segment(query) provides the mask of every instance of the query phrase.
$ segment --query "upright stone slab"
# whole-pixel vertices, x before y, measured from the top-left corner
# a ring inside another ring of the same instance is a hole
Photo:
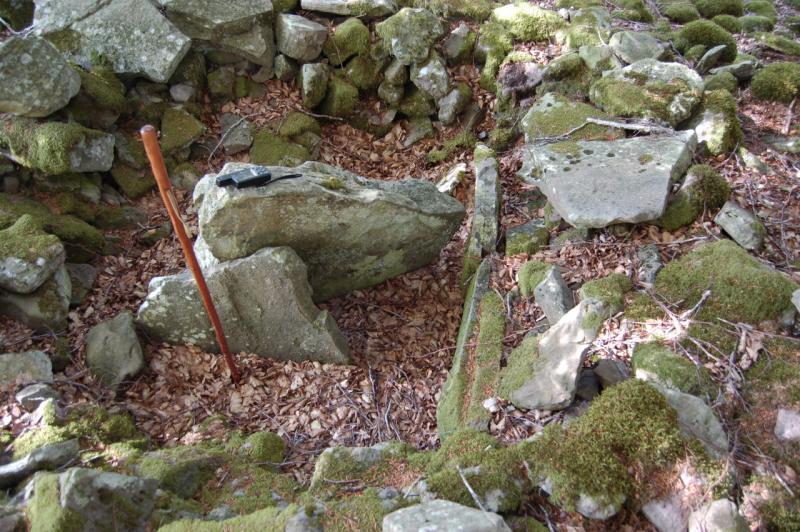
[[[350,355],[347,344],[329,313],[314,306],[306,275],[306,268],[295,252],[287,247],[263,249],[248,257],[205,268],[204,273],[223,326],[229,346],[233,352],[245,352],[287,360],[313,360],[336,363],[348,363]],[[192,344],[211,352],[217,352],[218,348],[213,328],[204,309],[193,277],[186,273],[167,277],[157,277],[151,280],[148,294],[138,313],[137,322],[152,337],[175,344]]]
[[[467,428],[487,430],[486,416],[481,415],[470,418],[469,413],[480,413],[476,408],[481,406],[482,397],[479,401],[471,400],[469,404],[465,404],[465,399],[472,389],[475,382],[474,364],[470,364],[475,355],[473,343],[480,334],[479,316],[482,302],[489,289],[489,279],[491,272],[491,260],[487,258],[481,263],[470,284],[465,301],[451,369],[443,386],[437,409],[437,429],[441,440],[458,431]],[[499,358],[496,366],[499,371]]]
[[[577,228],[600,228],[619,223],[637,223],[656,219],[663,215],[671,185],[683,176],[691,163],[697,139],[692,130],[667,136],[638,137],[613,141],[568,141],[540,146],[530,146],[525,155],[525,166],[529,171],[524,180],[538,186],[565,221]]]
[[[63,58],[58,50],[46,40],[39,37],[30,36],[26,38],[12,37],[0,44],[0,111],[31,117],[44,117],[66,106],[70,99],[78,93],[81,83],[78,75]]]
[[[499,218],[501,199],[501,190],[498,163],[494,152],[484,145],[479,145],[475,150],[473,159],[476,178],[475,185],[474,213],[470,238],[475,240],[485,253],[493,253],[496,249],[499,233]]]
[[[433,183],[417,180],[389,181],[369,180],[337,168],[320,163],[308,162],[295,168],[269,167],[274,176],[300,173],[302,177],[278,182],[267,187],[238,190],[231,187],[221,188],[214,184],[215,175],[208,175],[195,187],[195,203],[198,207],[200,232],[211,254],[221,261],[247,256],[264,247],[290,246],[307,265],[315,300],[320,301],[355,290],[375,285],[387,279],[429,264],[435,260],[461,223],[465,210],[458,201],[438,191]],[[240,164],[229,164],[222,169],[224,173],[248,167]]]
[[[763,246],[766,233],[766,230],[762,222],[753,214],[732,201],[727,201],[714,218],[714,222],[718,225],[741,246],[749,251],[759,251]]]
[[[45,36],[63,53],[67,60],[89,69],[93,59],[99,56],[109,61],[116,74],[143,76],[157,82],[167,82],[191,46],[191,40],[166,19],[150,1],[134,2],[127,0],[84,0],[80,2],[62,2],[58,0],[45,0],[36,3],[35,24],[38,33]]]

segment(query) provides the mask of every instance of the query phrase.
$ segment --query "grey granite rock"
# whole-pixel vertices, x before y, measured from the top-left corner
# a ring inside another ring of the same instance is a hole
[[[763,224],[757,217],[734,202],[732,201],[727,201],[714,218],[714,222],[718,225],[741,246],[750,251],[758,251],[763,247],[766,231]]]

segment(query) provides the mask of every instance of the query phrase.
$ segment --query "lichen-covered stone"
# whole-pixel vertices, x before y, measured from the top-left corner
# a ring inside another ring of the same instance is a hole
[[[698,143],[706,149],[708,153],[715,156],[733,151],[743,139],[743,133],[738,119],[736,101],[728,91],[709,91],[704,94],[704,98],[698,114],[687,124],[694,129],[698,139]]]
[[[109,62],[115,73],[144,76],[156,82],[167,82],[189,49],[192,41],[166,19],[151,2],[130,3],[126,0],[111,0],[107,2],[85,2],[78,7],[51,1],[37,7],[35,19],[37,29],[61,51],[68,60],[89,69],[94,58],[101,57]]]
[[[438,17],[426,9],[406,7],[377,25],[376,32],[383,40],[385,46],[398,61],[405,65],[411,65],[426,59],[432,46],[437,39],[444,35],[444,28]]]
[[[309,266],[309,281],[314,288],[314,296],[317,301],[381,282],[388,278],[425,265],[435,258],[460,223],[464,213],[463,207],[452,198],[437,191],[432,183],[415,180],[392,182],[369,180],[324,164],[308,162],[297,168],[272,168],[274,176],[301,172],[304,177],[262,188],[237,191],[213,186],[213,176],[207,176],[195,190],[195,200],[199,207],[201,233],[215,256],[223,261],[246,256],[266,246],[291,246]],[[241,209],[255,209],[253,216],[239,217]],[[271,214],[265,218],[255,214],[262,210]]]
[[[81,84],[81,80],[53,45],[43,38],[30,36],[26,38],[12,37],[0,44],[0,112],[9,112],[17,115],[40,117],[46,116],[66,106],[70,99],[77,94]]]
[[[65,259],[65,249],[57,237],[44,232],[30,215],[23,215],[11,226],[0,231],[0,288],[18,294],[29,294],[38,288],[60,268]]]
[[[611,117],[604,112],[588,104],[573,101],[556,94],[546,94],[537,100],[521,120],[521,127],[525,135],[525,140],[530,143],[545,137],[559,137],[571,132],[565,139],[580,140],[610,140],[624,137],[624,131],[616,128],[589,123],[584,126],[588,117],[610,120]],[[572,130],[583,125],[579,130]]]
[[[462,506],[452,502],[441,500],[435,500],[396,511],[384,517],[382,530],[386,532],[410,532],[416,530],[443,530],[447,529],[468,530],[475,532],[507,532],[511,530],[500,515]]]
[[[624,62],[630,64],[640,60],[649,58],[658,59],[664,54],[665,48],[664,44],[647,32],[622,31],[614,34],[611,38],[608,44]]]
[[[302,16],[284,13],[276,16],[275,27],[275,35],[279,51],[287,56],[302,62],[312,61],[319,56],[328,37],[328,31],[325,27]]]
[[[607,276],[587,282],[580,288],[579,292],[581,299],[595,299],[604,304],[608,311],[609,315],[613,315],[622,310],[624,306],[624,295],[632,290],[632,282],[626,275],[618,273],[613,273]]]
[[[300,2],[302,9],[345,16],[357,16],[378,17],[389,16],[397,11],[397,3],[393,0],[302,0]]]
[[[247,32],[256,26],[270,21],[272,13],[272,3],[255,0],[248,0],[232,3],[216,0],[157,0],[164,9],[168,18],[186,35],[194,39],[216,41],[227,35],[239,35]]]
[[[316,308],[311,301],[311,290],[308,284],[305,266],[295,252],[285,247],[264,248],[248,257],[205,267],[205,276],[225,330],[228,343],[234,352],[246,352],[287,360],[318,360],[326,362],[345,363],[350,359],[346,343],[329,313]],[[138,312],[137,321],[149,335],[162,340],[180,344],[193,344],[207,351],[219,351],[211,322],[204,310],[192,276],[186,272],[175,276],[153,278],[150,284],[148,295]]]
[[[359,55],[350,60],[345,67],[344,72],[347,79],[357,88],[364,91],[375,89],[381,83],[381,72],[382,64],[366,55]]]
[[[512,227],[509,227],[506,233],[506,255],[514,255],[522,253],[529,254],[534,254],[548,244],[550,236],[549,232],[541,220],[532,220],[527,223]]]
[[[332,116],[345,117],[351,114],[355,109],[359,96],[357,87],[348,81],[336,75],[332,75],[329,81],[327,92],[319,108],[322,113]]]
[[[627,67],[610,71],[591,85],[590,96],[593,103],[612,115],[663,120],[674,126],[689,118],[702,99],[703,83],[699,75],[684,65],[677,63],[665,63],[652,59],[645,59],[632,64]]]
[[[522,41],[544,41],[554,36],[555,32],[567,24],[565,20],[556,12],[544,9],[527,2],[517,2],[498,7],[492,11],[491,20],[505,25],[515,38]]]
[[[225,113],[220,118],[220,133],[222,136],[221,142],[226,154],[235,154],[249,149],[253,142],[254,138],[254,125],[246,119],[232,113]]]
[[[30,168],[54,175],[70,172],[84,172],[107,171],[111,168],[114,155],[114,137],[104,132],[88,129],[76,123],[47,122],[38,123],[30,119],[9,117],[0,120],[0,144],[4,144],[16,162]]]
[[[413,84],[436,100],[441,99],[449,92],[450,86],[449,74],[444,61],[437,53],[431,53],[426,61],[420,62],[415,62],[411,67],[410,78]]]
[[[727,201],[722,207],[715,217],[714,222],[718,225],[740,245],[744,248],[750,251],[759,251],[763,246],[766,233],[766,230],[762,222],[753,214],[732,201]]]
[[[719,209],[728,199],[731,192],[730,186],[725,179],[716,172],[710,165],[695,165],[690,167],[681,186],[669,201],[663,215],[653,223],[669,231],[673,231],[683,226],[691,224],[705,209]]]
[[[707,369],[701,365],[696,365],[686,357],[677,354],[665,346],[657,343],[642,343],[635,346],[632,358],[632,363],[636,378],[641,380],[657,382],[663,386],[676,389],[679,391],[703,397],[713,392],[713,381]]]
[[[282,165],[295,166],[311,159],[311,154],[304,146],[290,141],[274,133],[268,129],[263,129],[256,133],[254,139],[250,153],[250,159],[252,163],[264,165]]]

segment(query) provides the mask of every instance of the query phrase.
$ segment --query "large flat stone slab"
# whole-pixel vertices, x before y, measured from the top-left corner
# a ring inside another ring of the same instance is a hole
[[[311,291],[307,281],[305,266],[294,251],[284,247],[263,249],[249,257],[222,263],[206,268],[204,273],[230,348],[234,352],[245,352],[287,360],[316,360],[325,362],[344,363],[349,361],[349,348],[328,311],[321,311],[311,302]],[[194,280],[188,271],[182,274],[166,277],[157,277],[151,280],[148,295],[138,312],[137,322],[150,336],[170,343],[195,345],[209,352],[219,352],[214,330],[201,302]]]
[[[681,178],[691,163],[697,141],[693,130],[668,136],[639,137],[612,141],[570,141],[538,146],[529,146],[526,151],[524,167],[528,171],[523,177],[529,183],[538,185],[560,216],[571,225],[580,228],[600,228],[619,223],[637,223],[658,219],[664,212],[671,184]]]
[[[233,187],[219,188],[214,184],[215,174],[208,175],[195,187],[195,203],[198,207],[200,232],[211,256],[219,260],[229,260],[247,256],[265,247],[287,246],[294,249],[307,266],[315,301],[321,301],[378,283],[433,262],[458,228],[465,213],[463,206],[455,199],[438,191],[432,183],[412,179],[397,181],[369,180],[337,168],[320,163],[308,162],[296,168],[269,167],[273,176],[301,173],[301,178],[278,181],[270,186],[237,190]],[[228,164],[222,174],[248,167],[241,164]]]
[[[507,532],[511,530],[500,515],[460,505],[449,501],[437,499],[423,504],[419,504],[390,513],[383,518],[382,532],[415,532],[419,531],[432,532],[458,531],[481,532]]]
[[[393,0],[301,0],[301,8],[305,10],[314,11],[345,16],[360,16],[381,17],[394,14],[398,9],[396,2]]]
[[[116,74],[143,76],[157,82],[167,82],[191,46],[191,39],[178,30],[150,1],[108,0],[85,0],[65,2],[58,0],[43,0],[37,3],[35,18],[36,30],[59,48],[68,61],[90,68],[93,58],[100,56],[109,61]]]

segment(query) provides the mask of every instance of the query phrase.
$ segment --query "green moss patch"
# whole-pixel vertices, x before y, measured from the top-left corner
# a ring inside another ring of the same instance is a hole
[[[756,39],[766,47],[784,54],[792,56],[800,56],[800,44],[797,40],[778,35],[771,33],[760,33],[756,35]]]
[[[331,116],[344,117],[349,116],[354,110],[358,101],[358,88],[348,81],[334,74],[329,81],[328,90],[324,99],[320,106],[320,112]]]
[[[527,261],[520,269],[517,275],[518,286],[523,297],[527,298],[532,296],[537,285],[541,283],[548,269],[554,266],[541,261]]]
[[[744,8],[742,0],[692,0],[696,7],[703,17],[708,18],[712,18],[718,15],[725,14],[736,16],[741,16],[744,12]]]
[[[535,361],[538,357],[538,350],[539,336],[527,336],[519,346],[511,351],[507,359],[506,366],[501,373],[498,389],[498,396],[508,400],[514,392],[518,390],[529,380],[533,378]]]
[[[252,163],[273,166],[288,166],[293,167],[311,159],[311,154],[304,146],[291,142],[267,129],[263,129],[255,134],[253,145],[250,151],[250,159]]]
[[[319,122],[313,117],[301,112],[290,112],[281,123],[277,133],[284,137],[288,138],[296,136],[306,132],[311,132],[320,135],[322,131]]]
[[[702,366],[697,366],[686,357],[678,355],[665,346],[657,343],[644,343],[636,345],[632,358],[632,364],[638,378],[646,380],[653,380],[665,386],[690,394],[704,396],[713,392],[713,382],[707,369]]]
[[[514,38],[523,41],[544,41],[554,36],[556,31],[566,26],[567,22],[556,12],[544,9],[527,2],[518,2],[513,4],[508,4],[492,11],[491,20],[505,26]]]
[[[751,83],[751,90],[754,96],[760,100],[775,101],[787,103],[791,102],[800,92],[800,64],[788,62],[777,62],[766,66],[756,73]]]
[[[666,230],[671,231],[692,223],[705,209],[717,210],[730,198],[731,189],[726,180],[709,165],[694,165],[688,170],[685,185],[669,203],[663,215],[655,223]]]
[[[611,3],[618,9],[613,12],[615,17],[638,22],[652,22],[654,17],[645,4],[644,0],[611,0]]]
[[[23,215],[11,226],[0,231],[0,260],[13,257],[29,262],[34,262],[41,257],[50,260],[64,252],[58,237],[44,232],[41,227],[31,215]]]
[[[63,509],[60,504],[59,481],[57,474],[43,473],[36,477],[36,488],[26,510],[27,515],[30,522],[31,530],[42,531],[75,531],[84,530],[85,520],[79,513],[69,509]]]
[[[735,92],[738,87],[738,79],[730,72],[724,71],[708,76],[705,80],[705,87],[706,91],[712,91],[725,90],[732,94]]]
[[[370,46],[370,34],[369,30],[363,22],[357,18],[349,18],[337,27],[330,35],[323,48],[323,52],[333,66],[340,66],[353,56],[366,54]]]
[[[591,298],[599,300],[607,306],[612,314],[619,312],[624,306],[624,298],[626,293],[632,290],[632,282],[627,276],[618,273],[614,273],[605,277],[585,283],[580,289],[579,293],[582,300]]]
[[[681,53],[686,53],[693,47],[701,45],[707,49],[720,45],[725,45],[725,50],[720,59],[724,62],[728,63],[735,60],[737,53],[736,41],[732,35],[724,28],[709,20],[698,20],[686,24],[678,33],[675,40],[675,46]]]
[[[678,428],[677,415],[659,392],[648,384],[637,380],[627,380],[608,389],[593,401],[588,411],[565,428],[561,425],[549,425],[538,439],[520,445],[522,454],[538,476],[549,479],[552,486],[551,499],[568,509],[574,509],[579,495],[588,495],[603,504],[619,504],[622,498],[647,497],[650,480],[655,473],[671,466],[686,453],[686,446]]]
[[[183,109],[175,108],[168,108],[164,113],[161,123],[161,146],[165,153],[170,153],[189,146],[205,132],[205,125]]]
[[[128,198],[137,199],[145,195],[156,187],[156,182],[150,171],[145,169],[137,170],[121,163],[115,163],[111,170],[111,175],[118,187]]]
[[[712,21],[729,32],[732,33],[740,33],[743,28],[741,21],[737,17],[730,15],[718,15],[713,18]]]
[[[700,19],[701,15],[697,9],[693,4],[686,2],[680,3],[672,3],[666,6],[663,10],[663,14],[672,21],[678,23],[685,23]]]

